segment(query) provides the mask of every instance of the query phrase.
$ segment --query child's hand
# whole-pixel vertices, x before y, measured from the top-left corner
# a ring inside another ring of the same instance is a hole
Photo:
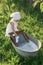
[[[18,33],[14,32],[15,36],[17,36],[17,34]]]

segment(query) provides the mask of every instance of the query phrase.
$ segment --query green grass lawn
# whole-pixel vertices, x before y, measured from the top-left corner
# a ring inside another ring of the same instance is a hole
[[[19,2],[14,2],[16,3],[11,2],[10,4],[4,4],[5,7],[3,8],[2,4],[0,4],[1,5],[0,8],[1,6],[0,13],[0,65],[43,65],[43,13],[41,13],[41,12],[37,10],[32,8],[33,7],[28,6],[24,7],[26,6],[22,5],[23,3],[20,4]],[[18,53],[16,53],[16,52],[11,43],[11,42],[10,38],[6,38],[5,35],[5,31],[8,23],[10,19],[9,15],[10,17],[10,13],[14,12],[15,11],[20,11],[22,18],[22,20],[21,18],[19,25],[20,23],[20,29],[22,29],[27,33],[29,33],[41,41],[42,45],[41,49],[39,51],[37,56],[33,58],[29,57],[27,58],[23,58],[18,55]],[[9,5],[11,5],[10,7],[9,9]],[[19,7],[19,5],[20,5],[20,6]],[[2,9],[3,9],[3,10],[2,11]]]

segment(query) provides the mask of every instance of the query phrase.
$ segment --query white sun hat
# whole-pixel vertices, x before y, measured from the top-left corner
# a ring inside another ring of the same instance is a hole
[[[14,20],[20,20],[21,18],[20,12],[15,12],[13,13],[9,16],[14,18]]]

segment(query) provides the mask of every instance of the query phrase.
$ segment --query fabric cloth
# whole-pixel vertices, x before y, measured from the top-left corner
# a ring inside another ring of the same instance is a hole
[[[16,38],[16,42],[17,44],[19,40],[19,36],[14,37]]]
[[[13,36],[15,36],[15,40],[17,44],[19,41],[19,36],[17,35],[16,37],[13,33]]]
[[[14,18],[14,20],[20,20],[21,19],[20,12],[15,12],[13,13],[9,16]]]

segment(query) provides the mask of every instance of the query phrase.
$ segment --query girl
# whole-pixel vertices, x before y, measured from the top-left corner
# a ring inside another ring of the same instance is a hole
[[[29,39],[27,35],[22,31],[19,31],[17,27],[18,27],[18,23],[21,18],[20,12],[15,12],[11,14],[12,19],[10,21],[7,26],[6,31],[5,37],[6,36],[11,37],[12,38],[10,34],[13,34],[14,37],[15,35],[16,43],[13,38],[13,40],[15,45],[17,46],[16,42],[17,44],[19,40],[19,38],[18,34],[20,34],[21,33],[24,37],[26,40],[27,41],[29,41]]]

